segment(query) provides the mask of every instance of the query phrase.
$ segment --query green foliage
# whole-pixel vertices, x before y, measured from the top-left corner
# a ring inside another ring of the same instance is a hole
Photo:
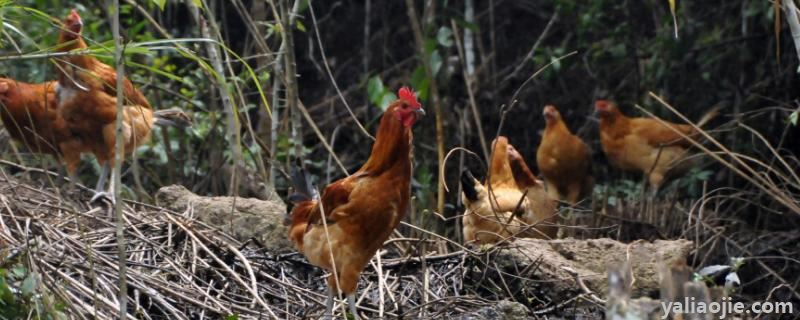
[[[381,111],[385,111],[389,104],[397,99],[397,96],[390,89],[386,87],[382,81],[379,76],[372,76],[368,81],[367,86],[367,90],[368,96],[370,103],[379,107]]]
[[[621,201],[630,202],[638,201],[642,194],[643,188],[641,181],[635,181],[626,179],[622,179],[608,184],[596,184],[593,191],[597,196],[597,198],[602,198],[607,191],[607,204],[611,206],[617,206]]]
[[[163,11],[167,2],[167,0],[150,0],[155,4]],[[191,0],[192,3],[196,6],[202,8],[202,0]]]
[[[446,27],[440,27],[437,33],[437,40],[438,44],[448,48],[452,46],[453,46],[454,42],[453,36],[453,32],[450,28]]]
[[[65,312],[65,305],[56,301],[42,284],[41,275],[30,271],[22,261],[4,261],[0,267],[0,319],[22,319],[55,320],[67,319]]]
[[[414,169],[414,195],[417,200],[416,205],[420,208],[430,208],[434,206],[435,202],[433,195],[435,194],[436,188],[436,175],[430,171],[429,167],[419,167]]]
[[[419,66],[414,69],[410,81],[412,86],[416,91],[420,100],[424,101],[427,100],[429,93],[429,88],[430,80],[427,76],[424,66]]]
[[[698,197],[702,195],[702,183],[709,180],[709,179],[713,173],[711,170],[704,169],[697,167],[693,167],[682,177],[679,180],[678,184],[680,188],[685,188],[688,195],[692,197]]]

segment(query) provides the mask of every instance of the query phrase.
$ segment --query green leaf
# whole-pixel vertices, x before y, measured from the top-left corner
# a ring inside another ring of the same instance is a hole
[[[626,45],[623,43],[617,43],[619,44],[614,45],[609,48],[608,47],[608,51],[612,56],[617,58],[622,57],[626,54]]]
[[[379,104],[378,104],[382,111],[385,111],[388,107],[393,101],[397,100],[397,96],[394,93],[386,91],[383,95]]]
[[[453,41],[452,37],[453,35],[453,31],[449,28],[444,26],[440,28],[439,29],[437,33],[437,40],[439,44],[445,47],[450,47],[453,45]]]
[[[474,32],[478,32],[479,30],[479,26],[477,23],[469,22],[465,21],[467,20],[460,19],[456,19],[456,21],[457,25],[464,28],[469,29]]]
[[[551,58],[552,66],[553,70],[558,71],[561,69],[561,61],[557,59],[554,57]]]
[[[435,39],[430,38],[426,38],[424,42],[424,51],[426,55],[430,55],[431,54],[436,50],[438,43]]]
[[[797,126],[798,120],[798,111],[796,111],[792,113],[789,118],[789,121],[792,125]]]
[[[19,265],[14,267],[11,271],[11,276],[16,279],[20,279],[24,278],[27,272],[27,269],[23,266]]]
[[[309,0],[300,0],[300,1],[297,12],[300,13],[301,13],[308,9],[309,5]]]
[[[156,4],[162,12],[164,9],[166,4],[166,0],[152,0],[152,2]]]
[[[413,71],[410,79],[411,83],[411,86],[417,89],[417,90],[421,90],[420,87],[423,81],[425,80],[426,76],[424,67],[420,66]]]
[[[307,30],[304,24],[300,20],[296,20],[296,28],[300,31],[305,33]]]
[[[20,288],[21,292],[24,296],[33,296],[35,293],[36,286],[37,282],[36,275],[32,273],[25,278]]]
[[[440,70],[443,63],[443,59],[441,55],[438,50],[434,50],[430,58],[430,63],[432,74],[435,77],[438,73],[439,69]]]
[[[226,317],[225,316],[225,320],[239,320],[239,316],[237,314],[234,314],[230,315]]]
[[[429,80],[427,77],[425,69],[423,66],[418,66],[413,72],[410,79],[412,87],[416,89],[418,96],[419,100],[423,101],[427,101]]]
[[[381,99],[384,94],[385,89],[382,81],[379,76],[374,76],[369,79],[367,86],[367,90],[369,101],[374,104],[379,105],[381,101]]]

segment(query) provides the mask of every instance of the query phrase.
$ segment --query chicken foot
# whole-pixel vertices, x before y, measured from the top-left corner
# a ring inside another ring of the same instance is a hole
[[[334,294],[332,289],[329,288],[326,303],[326,310],[324,314],[323,319],[333,319]],[[358,320],[360,318],[357,312],[356,305],[356,295],[357,294],[353,293],[347,296],[347,300],[350,313],[352,314],[354,319]]]
[[[113,192],[114,184],[114,176],[109,162],[105,162],[102,167],[100,175],[95,189],[95,193],[89,202],[92,203],[104,199],[108,200],[111,204],[115,204],[115,200]],[[111,180],[109,184],[109,189],[105,190],[104,188],[107,178],[111,174]]]

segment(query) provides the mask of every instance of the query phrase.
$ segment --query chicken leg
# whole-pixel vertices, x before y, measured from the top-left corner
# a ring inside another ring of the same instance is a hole
[[[357,312],[356,305],[356,294],[355,292],[347,296],[347,298],[348,302],[350,311],[353,316],[353,318],[357,320],[360,319],[360,318]]]
[[[110,163],[107,160],[103,165],[101,171],[95,190],[95,195],[91,198],[90,203],[94,203],[95,202],[105,198],[111,202],[111,204],[115,204],[115,199],[112,191],[108,191],[104,189],[106,181],[108,176],[111,175],[111,180],[109,184],[109,190],[113,190],[115,178],[111,169]]]
[[[333,290],[329,288],[326,303],[326,310],[323,316],[323,319],[333,319],[333,313],[334,299],[335,299],[334,295]],[[353,293],[347,296],[347,301],[349,306],[349,310],[355,320],[361,319],[360,318],[357,312],[356,303],[356,293]]]
[[[328,290],[328,294],[326,302],[326,310],[323,316],[323,319],[333,319],[333,314],[334,296],[333,289],[329,288]]]

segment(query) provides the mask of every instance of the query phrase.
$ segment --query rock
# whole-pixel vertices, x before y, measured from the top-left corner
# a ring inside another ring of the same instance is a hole
[[[687,240],[658,240],[654,242],[636,241],[628,244],[605,238],[585,240],[567,239],[556,240],[522,239],[517,240],[512,247],[499,254],[496,261],[499,265],[512,270],[522,266],[538,264],[538,269],[535,274],[536,278],[543,280],[563,280],[550,282],[552,286],[547,292],[554,299],[558,299],[580,290],[573,276],[568,270],[574,270],[587,287],[600,297],[604,297],[608,291],[607,270],[612,266],[617,266],[630,257],[634,280],[632,296],[644,296],[657,295],[660,286],[658,274],[658,265],[666,263],[670,265],[674,262],[686,258],[689,252],[694,246],[692,242]]]
[[[460,320],[501,320],[524,319],[528,319],[528,308],[520,303],[507,300],[498,301],[496,305],[484,307],[471,314],[462,316]]]
[[[191,203],[193,210],[193,216],[209,225],[214,226],[243,243],[254,237],[269,251],[283,251],[291,248],[291,244],[287,238],[287,228],[282,224],[286,213],[286,206],[281,200],[267,201],[249,198],[229,197],[204,197],[196,195],[182,186],[174,185],[161,188],[156,194],[156,200],[158,204],[177,212],[184,212]]]

